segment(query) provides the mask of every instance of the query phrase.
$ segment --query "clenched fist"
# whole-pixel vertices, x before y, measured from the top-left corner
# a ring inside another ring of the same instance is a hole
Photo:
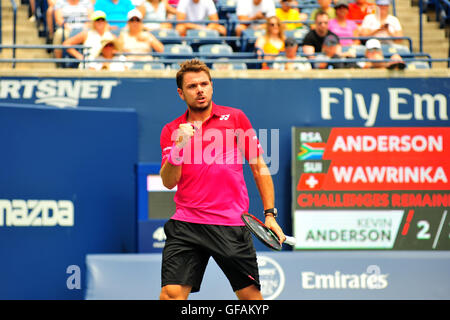
[[[189,123],[183,123],[185,124],[180,124],[178,129],[176,141],[176,146],[179,148],[183,148],[194,134],[195,130],[193,125]]]

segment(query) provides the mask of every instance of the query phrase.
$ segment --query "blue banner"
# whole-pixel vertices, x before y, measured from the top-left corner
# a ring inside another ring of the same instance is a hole
[[[0,107],[0,143],[2,150],[0,161],[0,299],[83,299],[86,284],[84,259],[86,254],[102,252],[116,253],[133,252],[137,251],[135,187],[135,165],[137,161],[137,116],[134,110],[89,109],[63,109],[27,106],[19,107]]]

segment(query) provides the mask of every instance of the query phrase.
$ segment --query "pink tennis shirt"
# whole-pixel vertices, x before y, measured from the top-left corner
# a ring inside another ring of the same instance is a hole
[[[193,124],[197,128],[194,135],[183,149],[183,157],[182,172],[174,199],[176,206],[176,211],[171,219],[195,223],[234,226],[244,225],[240,217],[241,213],[248,211],[249,201],[247,190],[243,174],[243,158],[250,162],[263,153],[262,149],[249,120],[241,110],[212,103],[212,109],[211,116],[201,124]],[[176,138],[176,131],[181,123],[187,123],[188,110],[182,116],[167,124],[162,128],[160,143],[162,151],[162,166],[168,157]]]

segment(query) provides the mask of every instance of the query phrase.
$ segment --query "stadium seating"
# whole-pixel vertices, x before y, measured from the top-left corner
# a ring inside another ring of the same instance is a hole
[[[223,41],[220,35],[217,30],[207,29],[189,29],[186,33],[187,40],[190,45],[193,49],[193,50],[197,52],[200,46],[206,44],[219,44],[223,42]]]
[[[194,52],[191,46],[186,44],[169,44],[164,46],[164,53],[163,58],[168,59],[180,60],[189,59],[193,58],[193,52]]]
[[[66,68],[78,68],[79,63],[77,62],[66,62],[61,64],[61,67]],[[68,39],[74,36],[82,31],[82,29],[74,29],[70,31]],[[69,55],[65,49],[63,49],[62,52],[63,53],[62,58],[71,58],[73,57]],[[64,37],[64,33],[62,41],[66,40]]]
[[[437,15],[438,15],[438,19],[440,26],[440,28],[444,28],[444,27],[449,25],[450,23],[450,1],[448,0],[437,0],[437,4],[436,4],[438,12]]]
[[[385,57],[389,57],[396,53],[402,56],[410,55],[411,52],[410,52],[409,48],[403,45],[395,44],[382,44],[382,50],[383,54]]]
[[[248,28],[242,32],[241,47],[241,51],[244,52],[252,52],[256,49],[254,47],[256,39],[260,36],[265,34],[265,29],[258,29],[256,30],[252,28]]]
[[[165,45],[166,44],[181,44],[183,40],[181,36],[179,34],[177,30],[173,29],[160,29],[158,30],[152,30],[151,33]]]
[[[231,47],[227,44],[204,44],[199,47],[199,51],[200,59],[215,59],[217,60],[224,57],[229,57],[233,55],[233,51]],[[212,67],[212,63],[207,63],[208,67]]]
[[[285,31],[285,35],[288,39],[288,37],[294,38],[299,45],[301,45],[305,36],[309,31],[309,28],[304,28],[300,29],[288,30]]]
[[[345,53],[351,50],[354,50],[356,58],[361,58],[365,56],[365,51],[366,49],[364,45],[352,45],[350,46],[343,46],[342,48],[342,52]]]
[[[157,37],[166,47],[164,54],[154,54],[162,59],[169,58],[178,61],[182,59],[196,57],[203,45],[216,45],[225,44],[232,47],[232,52],[219,50],[215,56],[211,54],[215,52],[209,52],[207,56],[201,56],[206,58],[217,59],[223,57],[231,59],[253,59],[248,55],[238,56],[243,53],[249,54],[254,52],[254,45],[257,38],[266,32],[263,28],[256,30],[249,28],[243,32],[241,37],[233,36],[235,28],[239,21],[236,15],[237,0],[216,0],[216,5],[220,20],[227,28],[228,36],[222,36],[215,30],[204,29],[198,30],[192,29],[187,31],[186,37],[181,37],[175,29],[170,29],[152,30],[151,33]],[[410,39],[409,46],[405,46],[396,44],[390,45],[383,45],[383,52],[385,57],[389,57],[396,53],[411,60],[418,55],[422,57],[431,57],[425,53],[412,52],[412,44]],[[292,30],[285,30],[286,37],[291,37],[295,39],[299,45],[299,53],[302,54],[301,45],[305,36],[310,29],[306,26],[312,21],[308,21],[303,28]],[[304,13],[310,13],[313,9],[318,7],[317,0],[298,0],[296,6]],[[429,3],[438,5],[442,16],[448,17],[447,11],[450,11],[449,0],[426,0],[425,5],[426,7]],[[350,50],[355,50],[357,58],[364,56],[365,46],[352,46],[343,48],[344,52]],[[36,13],[37,26],[45,24],[45,17],[39,2]],[[65,63],[60,64],[61,66],[75,68],[78,63]],[[251,69],[254,62],[245,60],[247,69]],[[418,63],[417,68],[425,67],[429,62],[422,64]],[[63,58],[72,58],[64,51]],[[143,69],[145,65],[140,67],[136,65],[135,68]],[[74,35],[78,31],[74,31],[70,36]],[[208,61],[211,66],[213,61]],[[275,6],[280,7],[279,2]],[[167,61],[164,62],[167,68]],[[415,69],[415,64],[411,64]]]
[[[135,70],[163,70],[165,69],[165,65],[164,63],[156,62],[133,62],[132,68],[130,69]]]
[[[228,71],[235,70],[247,70],[247,66],[245,63],[239,62],[235,62],[231,61],[227,58],[218,58],[216,63],[212,63],[212,70]]]
[[[408,63],[407,64],[407,68],[412,70],[421,69],[430,69],[430,64],[428,62],[422,61],[412,61]]]
[[[229,19],[230,15],[231,14],[235,14],[236,10],[237,2],[237,0],[219,0],[216,2],[216,6],[219,17],[219,19]]]
[[[169,44],[164,47],[164,53],[177,54],[188,54],[193,53],[193,50],[191,46],[186,44]]]
[[[212,58],[210,57],[218,58],[224,55],[228,55],[233,53],[232,47],[227,44],[204,44],[199,47],[199,53],[202,54],[209,54],[205,56]]]

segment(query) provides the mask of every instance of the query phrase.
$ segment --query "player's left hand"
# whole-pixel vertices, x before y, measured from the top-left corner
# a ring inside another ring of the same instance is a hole
[[[269,228],[277,235],[280,240],[280,243],[283,243],[286,239],[286,235],[285,237],[284,233],[281,228],[278,224],[276,220],[273,216],[267,215],[265,219],[265,225]]]

